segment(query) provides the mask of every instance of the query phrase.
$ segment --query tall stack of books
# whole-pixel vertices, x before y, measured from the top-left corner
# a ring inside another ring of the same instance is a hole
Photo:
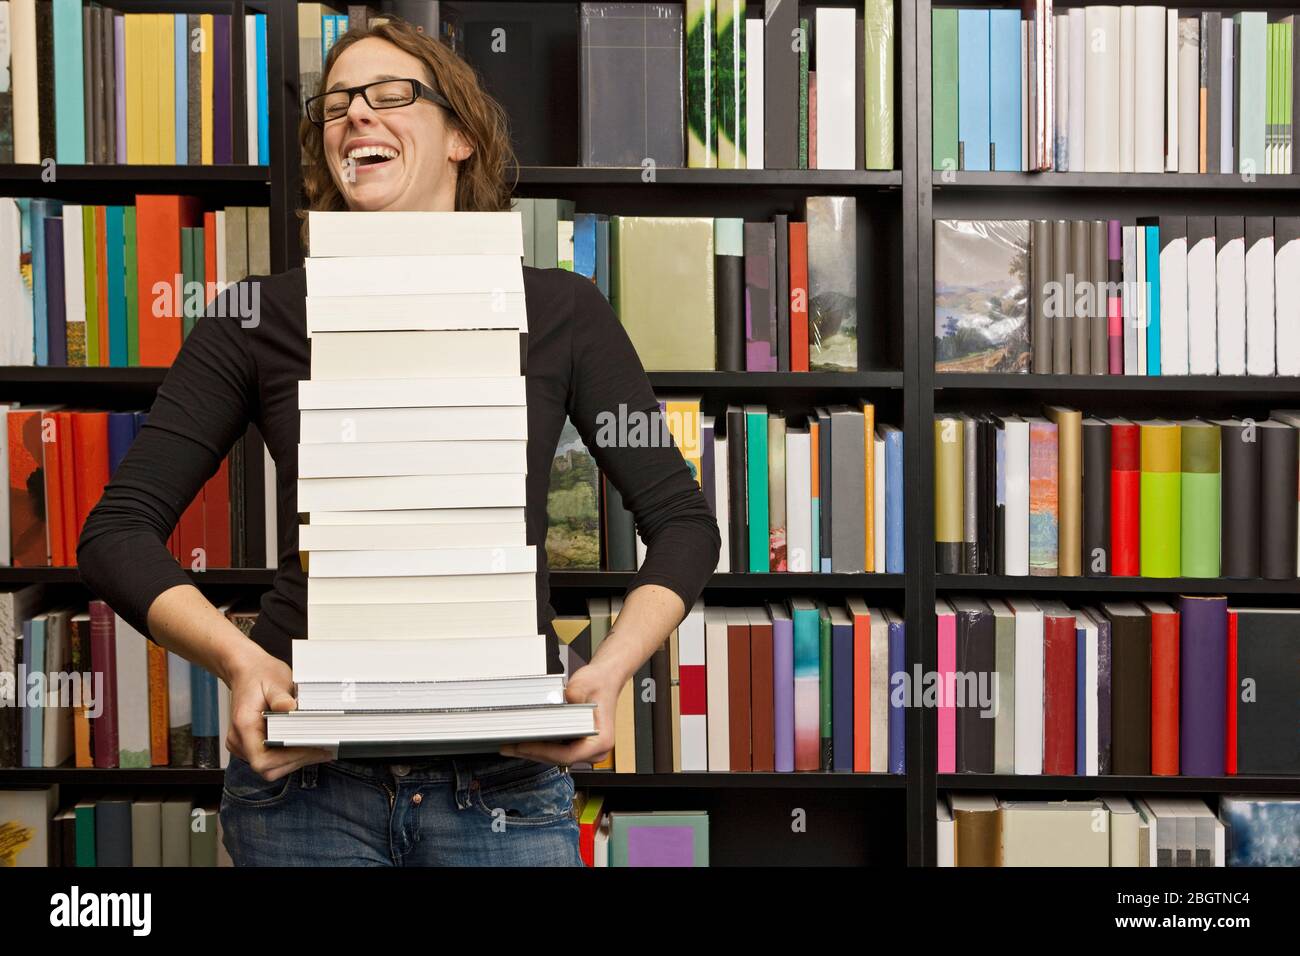
[[[594,705],[565,705],[562,675],[546,675],[545,637],[537,632],[535,546],[526,543],[526,319],[522,266],[522,222],[518,213],[324,213],[309,217],[311,255],[307,260],[307,332],[311,341],[311,379],[300,383],[301,420],[297,490],[301,549],[308,576],[308,635],[293,644],[293,672],[301,695],[296,713],[267,716],[269,744],[326,746],[346,756],[491,751],[504,740],[573,738],[594,733]]]

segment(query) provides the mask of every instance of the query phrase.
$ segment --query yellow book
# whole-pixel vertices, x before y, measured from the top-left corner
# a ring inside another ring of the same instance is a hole
[[[884,570],[875,567],[875,426],[874,404],[863,401],[859,403],[864,417],[864,479],[865,499],[864,503],[865,527],[865,541],[864,570],[870,573]]]
[[[666,400],[664,406],[669,431],[696,481],[702,488],[702,471],[701,396],[685,396]]]
[[[124,23],[125,35],[125,57],[127,152],[127,163],[138,164],[145,162],[144,156],[142,112],[143,108],[142,57],[143,22],[147,15],[141,14],[126,14]]]
[[[202,43],[200,57],[201,127],[201,160],[204,165],[213,165],[213,104],[214,88],[212,44],[213,40],[213,14],[201,14],[200,21]]]
[[[142,162],[146,164],[156,164],[160,162],[159,129],[159,92],[157,79],[159,71],[158,55],[159,14],[143,14],[141,26],[141,73],[142,103],[141,109],[143,154]]]
[[[159,163],[173,165],[176,161],[175,144],[175,20],[172,14],[158,14],[159,35],[158,39],[159,141]]]

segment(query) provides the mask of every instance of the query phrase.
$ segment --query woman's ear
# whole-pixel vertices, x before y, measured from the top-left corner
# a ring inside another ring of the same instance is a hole
[[[468,158],[473,153],[473,148],[462,133],[457,131],[453,133],[453,139],[452,158],[458,162],[463,161]]]

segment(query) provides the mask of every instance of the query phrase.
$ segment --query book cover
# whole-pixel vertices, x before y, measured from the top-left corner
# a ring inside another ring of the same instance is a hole
[[[937,220],[935,226],[935,371],[1028,372],[1030,363],[1029,290],[1030,286],[1029,224],[1024,220]]]

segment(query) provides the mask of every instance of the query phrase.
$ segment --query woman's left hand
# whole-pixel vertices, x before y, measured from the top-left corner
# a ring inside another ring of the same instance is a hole
[[[520,757],[567,766],[574,763],[585,762],[595,764],[607,758],[614,744],[614,716],[619,694],[627,682],[622,676],[594,662],[576,670],[569,679],[566,689],[567,703],[596,703],[595,724],[597,732],[594,736],[578,738],[570,742],[530,741],[504,745],[498,751],[503,755]]]

